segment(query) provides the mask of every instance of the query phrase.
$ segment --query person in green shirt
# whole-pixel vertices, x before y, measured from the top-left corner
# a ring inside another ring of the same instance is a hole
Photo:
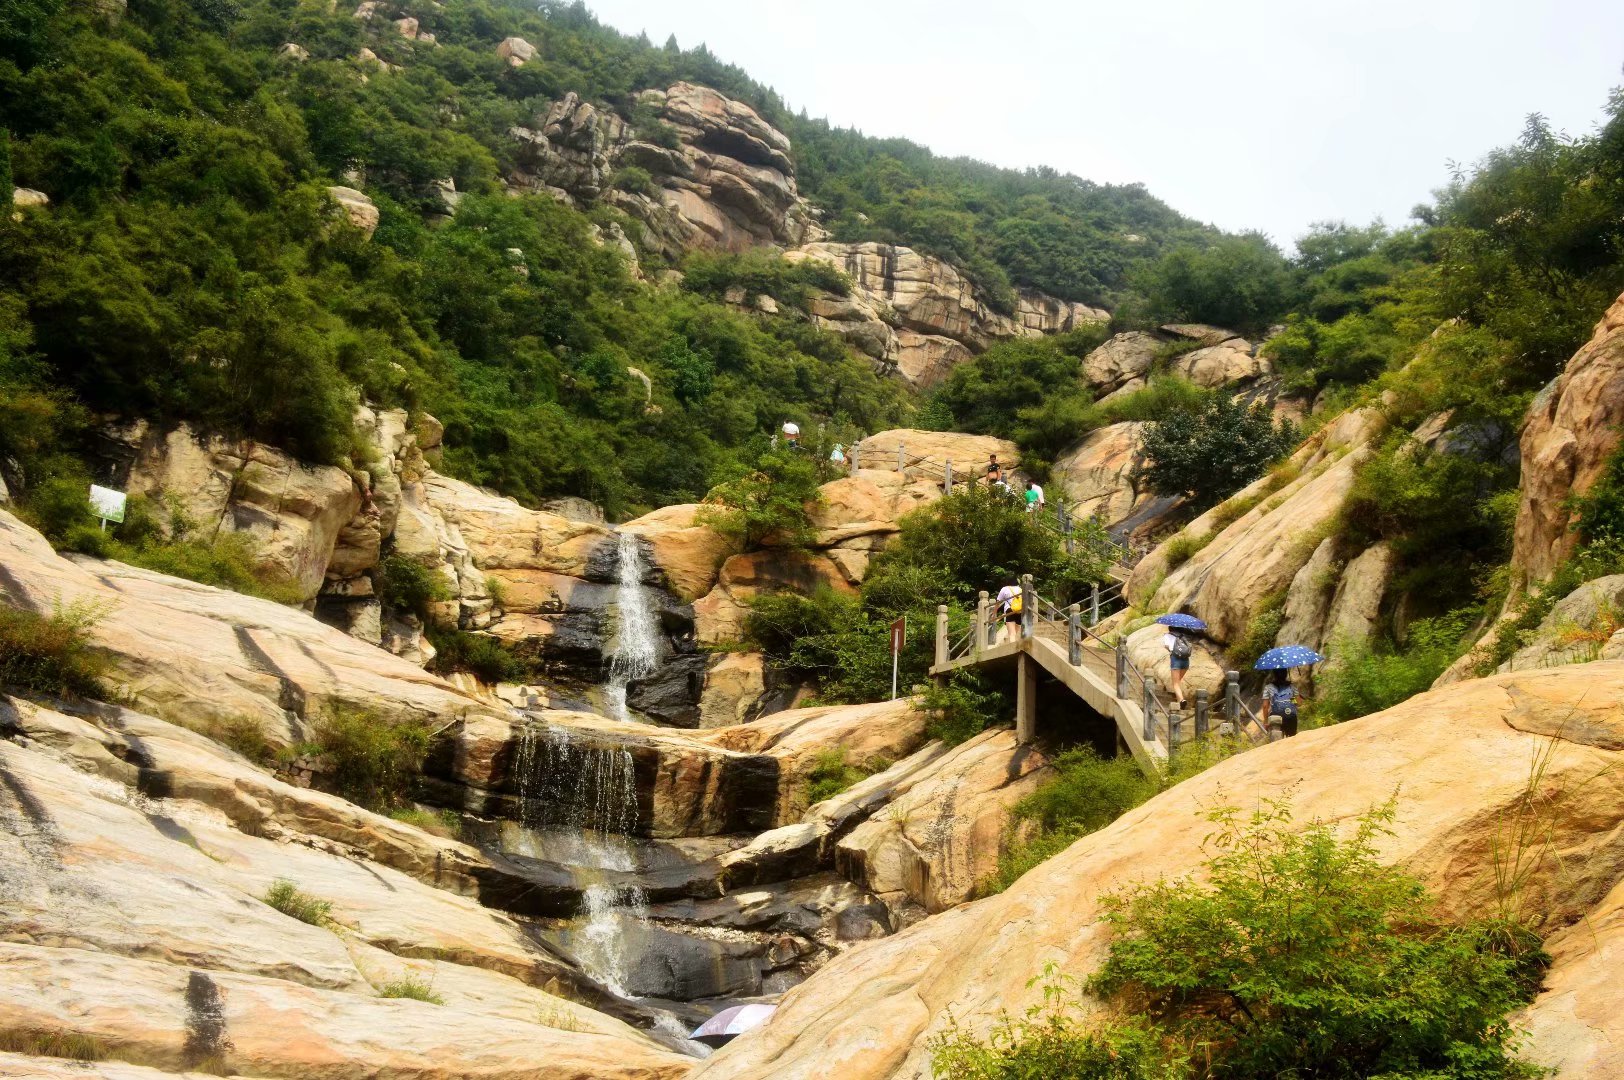
[[[1026,505],[1028,513],[1037,513],[1043,511],[1045,504],[1043,488],[1035,482],[1028,481],[1026,485],[1025,496]]]

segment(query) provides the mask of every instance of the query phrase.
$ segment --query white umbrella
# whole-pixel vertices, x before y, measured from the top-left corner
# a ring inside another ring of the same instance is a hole
[[[720,1045],[734,1037],[764,1024],[776,1011],[777,1005],[756,1003],[734,1006],[719,1011],[692,1032],[690,1038]]]

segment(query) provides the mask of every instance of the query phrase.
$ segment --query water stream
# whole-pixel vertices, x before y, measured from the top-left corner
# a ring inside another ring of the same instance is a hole
[[[550,833],[548,858],[574,868],[584,885],[580,926],[569,934],[569,944],[584,972],[618,996],[632,999],[628,935],[647,924],[647,901],[643,888],[621,876],[639,868],[630,834],[638,824],[638,801],[633,757],[625,748],[573,742],[566,732],[527,724],[521,736],[515,767],[516,792],[521,800],[521,821],[526,827]]]
[[[609,666],[609,678],[604,690],[609,716],[622,721],[631,719],[627,702],[629,683],[652,676],[656,672],[660,656],[660,640],[653,596],[642,582],[647,569],[639,539],[634,534],[618,533],[618,555],[616,604],[618,612],[618,626]]]

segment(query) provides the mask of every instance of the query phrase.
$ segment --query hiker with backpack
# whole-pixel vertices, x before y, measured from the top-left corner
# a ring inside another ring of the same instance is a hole
[[[997,594],[996,599],[999,610],[1003,617],[1003,626],[999,639],[1000,643],[1019,639],[1024,605],[1023,591],[1016,578],[1009,578]]]
[[[1163,646],[1169,652],[1170,682],[1170,689],[1175,698],[1176,708],[1182,712],[1185,707],[1183,684],[1189,670],[1194,647],[1184,633],[1173,627],[1169,627],[1162,639]]]
[[[1271,718],[1278,718],[1283,737],[1292,737],[1298,733],[1298,707],[1299,691],[1285,678],[1282,672],[1281,682],[1277,684],[1271,680],[1263,687],[1262,718],[1265,727],[1269,725]]]

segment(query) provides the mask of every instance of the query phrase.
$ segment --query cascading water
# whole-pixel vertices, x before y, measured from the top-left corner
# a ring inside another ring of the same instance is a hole
[[[638,804],[633,757],[624,747],[573,743],[566,733],[526,725],[520,739],[514,772],[523,825],[550,833],[548,857],[576,868],[584,878],[582,922],[569,941],[578,963],[587,974],[618,996],[631,998],[627,930],[646,925],[647,900],[643,888],[621,875],[639,869],[629,834],[638,824]]]
[[[629,684],[656,673],[660,657],[660,641],[652,596],[642,580],[647,570],[639,540],[634,534],[618,533],[618,574],[616,598],[618,625],[614,648],[610,657],[608,681],[604,689],[609,715],[623,721],[630,719],[627,699]]]

